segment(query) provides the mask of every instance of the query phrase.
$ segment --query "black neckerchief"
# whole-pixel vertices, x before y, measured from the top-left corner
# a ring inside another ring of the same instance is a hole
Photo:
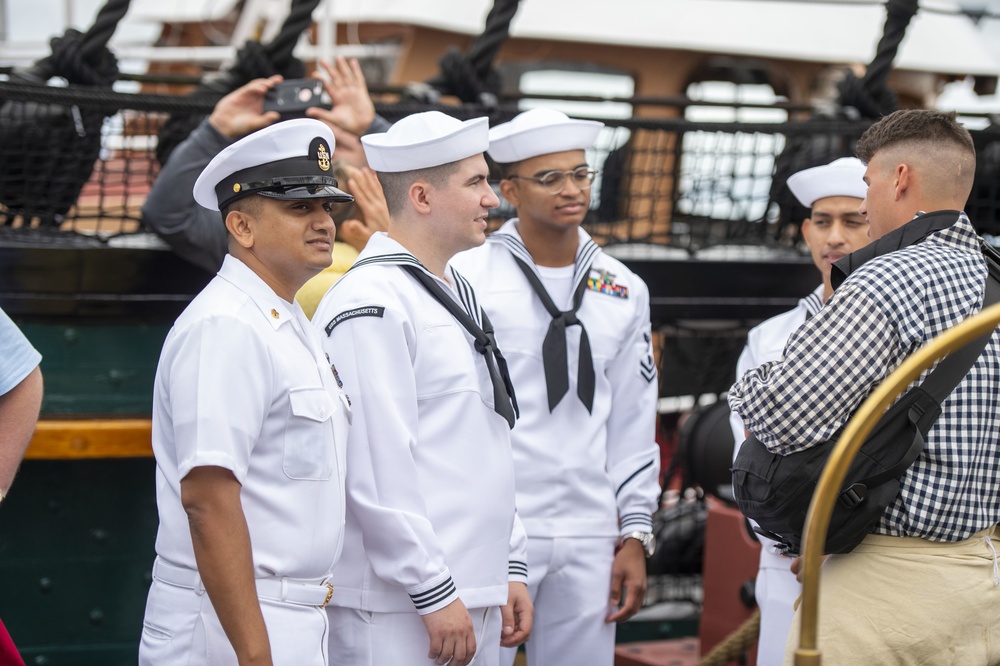
[[[576,316],[588,288],[589,277],[593,263],[600,250],[594,241],[588,237],[580,242],[574,261],[574,286],[571,308],[567,311],[560,311],[544,287],[533,258],[518,234],[508,231],[501,231],[490,236],[488,240],[502,243],[508,250],[547,312],[552,318],[542,344],[542,356],[548,404],[551,413],[569,389],[566,330],[568,326],[578,325],[581,330],[578,358],[577,393],[582,404],[591,414],[595,393],[596,379],[589,337],[584,324]]]
[[[961,215],[961,211],[953,210],[943,210],[921,214],[901,227],[872,242],[868,245],[840,259],[831,267],[831,283],[834,289],[838,288],[849,275],[871,259],[891,253],[921,242],[932,233],[946,229],[954,225]]]
[[[509,428],[513,428],[519,413],[516,397],[506,361],[496,343],[493,327],[485,312],[480,308],[478,312],[481,324],[441,286],[433,275],[422,266],[401,262],[400,267],[411,274],[474,338],[474,347],[477,352],[483,355],[493,387],[494,399],[494,410],[507,421]],[[453,276],[467,286],[462,277],[451,268]]]

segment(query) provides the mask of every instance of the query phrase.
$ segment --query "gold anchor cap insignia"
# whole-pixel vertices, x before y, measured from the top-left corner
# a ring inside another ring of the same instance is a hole
[[[331,168],[330,155],[324,143],[319,143],[317,150],[317,166],[323,171],[327,171]]]

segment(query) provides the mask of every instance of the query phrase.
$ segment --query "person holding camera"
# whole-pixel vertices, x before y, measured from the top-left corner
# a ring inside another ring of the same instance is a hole
[[[223,97],[210,114],[172,153],[158,175],[142,207],[143,224],[165,241],[179,256],[213,274],[219,269],[227,251],[227,235],[214,212],[200,207],[188,193],[200,173],[216,154],[236,140],[279,121],[282,115],[276,110],[265,110],[265,96],[283,81],[280,75],[252,81]],[[388,223],[388,213],[375,175],[365,164],[357,135],[372,131],[383,131],[389,124],[376,113],[358,62],[338,57],[334,64],[319,63],[326,76],[324,86],[333,104],[332,108],[310,107],[304,115],[323,121],[332,129],[337,143],[335,159],[347,161],[346,178],[339,181],[357,197],[352,209],[358,214],[348,217],[338,214],[339,234],[346,242],[335,242],[333,265],[314,279],[319,282],[310,289],[318,292],[323,284],[327,287],[349,267],[374,231],[384,230]]]
[[[729,392],[729,403],[752,434],[772,452],[785,456],[832,440],[874,388],[918,348],[982,308],[988,271],[980,240],[963,209],[972,189],[977,157],[972,139],[953,114],[930,110],[901,110],[884,117],[863,133],[855,152],[866,165],[867,192],[858,211],[868,219],[872,243],[836,263],[832,275],[833,294],[827,304],[790,336],[782,358],[749,371]],[[978,359],[941,406],[941,412],[928,433],[922,452],[900,479],[900,491],[871,532],[852,552],[831,555],[821,568],[818,644],[826,664],[1000,664],[1000,578],[997,553],[1000,543],[1000,333],[995,331]],[[785,663],[791,665],[799,636],[797,612],[786,644]]]

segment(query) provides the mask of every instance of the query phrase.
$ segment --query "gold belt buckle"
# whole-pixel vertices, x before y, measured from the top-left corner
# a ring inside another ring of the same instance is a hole
[[[328,582],[324,584],[328,591],[326,597],[324,601],[320,607],[325,608],[330,601],[332,597],[334,592],[334,586]]]

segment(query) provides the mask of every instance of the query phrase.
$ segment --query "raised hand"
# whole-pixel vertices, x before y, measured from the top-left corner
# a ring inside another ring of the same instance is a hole
[[[222,134],[231,140],[235,140],[272,124],[280,118],[279,114],[273,111],[263,112],[263,104],[265,93],[283,80],[279,74],[268,78],[256,79],[229,93],[217,102],[208,121]]]
[[[337,126],[354,134],[360,136],[368,129],[375,117],[375,108],[370,96],[365,78],[357,59],[346,60],[343,56],[338,56],[333,64],[323,60],[319,61],[320,73],[327,93],[330,97],[333,105],[332,109],[314,107],[307,110],[307,115]]]

